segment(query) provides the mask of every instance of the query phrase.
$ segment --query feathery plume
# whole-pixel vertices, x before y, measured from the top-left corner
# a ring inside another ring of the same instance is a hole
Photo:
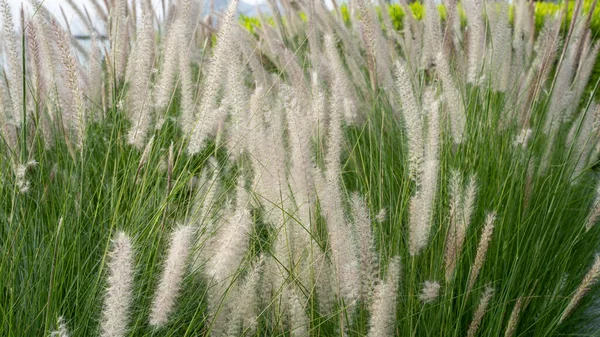
[[[514,37],[512,45],[513,53],[512,51],[510,69],[507,82],[508,82],[507,86],[511,86],[515,87],[508,91],[508,98],[510,102],[518,102],[521,100],[523,95],[521,86],[524,81],[523,78],[525,75],[522,70],[525,64],[525,48],[523,39],[517,35],[516,30],[513,35]]]
[[[548,62],[555,62],[557,50],[560,41],[559,32],[561,24],[561,17],[547,17],[541,30],[534,46],[534,49],[536,56],[531,66],[533,70],[543,70],[547,75],[551,69],[548,66]],[[546,75],[541,77],[545,79]]]
[[[445,260],[446,264],[445,271],[446,280],[449,281],[454,274],[454,271],[456,264],[466,233],[466,227],[463,226],[461,209],[462,197],[462,178],[460,174],[457,170],[452,169],[449,183],[450,211],[450,224],[448,233],[446,238],[445,255]]]
[[[113,60],[114,72],[117,77],[117,81],[119,81],[125,72],[127,62],[127,58],[129,50],[129,36],[128,23],[129,19],[127,15],[127,0],[116,0],[110,12],[111,23],[109,35]]]
[[[220,189],[218,164],[215,158],[211,157],[208,161],[209,165],[205,166],[202,176],[206,177],[210,176],[210,179],[201,178],[189,214],[188,222],[196,226],[199,232],[196,238],[196,242],[193,251],[194,254],[192,266],[192,271],[199,271],[206,261],[208,256],[205,256],[204,245],[206,244],[210,247],[210,239],[215,233],[221,210],[216,207],[218,196],[217,194]],[[225,206],[224,211],[231,210]]]
[[[526,39],[526,30],[528,26],[525,22],[528,21],[527,7],[524,0],[517,0],[514,5],[513,36],[512,46],[514,51],[512,59],[511,68],[510,83],[518,85],[519,83],[519,79],[523,76],[522,71],[526,61],[526,43],[524,39]],[[514,90],[512,97],[514,99],[519,92]]]
[[[342,114],[339,99],[335,95],[332,99],[332,110],[329,134],[328,149],[325,160],[327,185],[322,194],[322,201],[327,227],[333,262],[336,273],[341,295],[348,306],[352,306],[359,295],[360,283],[360,272],[355,244],[350,235],[347,223],[344,216],[341,195],[341,186],[340,177],[341,173],[340,160],[342,149],[343,136],[342,129]]]
[[[533,4],[525,0],[515,0],[514,5],[514,24],[513,45],[517,44],[517,45],[521,44],[523,48],[523,54],[527,59],[531,59],[531,55],[533,47],[533,42],[535,33],[534,10]],[[516,40],[521,41],[515,43]]]
[[[359,92],[363,93],[364,95],[368,95],[368,85],[367,80],[363,71],[361,67],[361,62],[360,64],[361,59],[356,59],[351,56],[347,56],[346,59],[347,66],[352,78],[352,82]],[[347,45],[344,45],[344,50],[346,53],[349,48]]]
[[[0,125],[2,136],[8,148],[12,151],[16,153],[19,145],[18,131],[12,120],[10,111],[13,110],[7,106],[10,100],[9,98],[9,94],[3,83],[0,83]]]
[[[404,39],[405,53],[406,51],[407,59],[409,64],[419,64],[420,60],[420,52],[422,51],[423,37],[423,25],[422,21],[417,21],[413,15],[406,15],[405,18],[408,24],[403,25],[404,27],[403,31]],[[411,9],[409,7],[407,1],[401,0],[400,3],[405,13],[411,13]]]
[[[332,87],[332,95],[337,96],[341,101],[343,109],[345,121],[349,124],[355,123],[360,116],[358,116],[356,94],[351,81],[338,53],[334,39],[331,35],[328,34],[324,36],[325,51],[330,64],[333,84]]]
[[[123,232],[119,232],[113,242],[113,248],[109,255],[110,260],[108,265],[109,273],[107,282],[108,286],[104,301],[104,305],[101,323],[101,337],[116,337],[125,336],[127,332],[127,324],[129,317],[130,306],[133,300],[133,291],[134,261],[132,244],[128,236]]]
[[[147,162],[149,158],[151,150],[152,150],[154,141],[154,136],[152,136],[145,146],[141,156],[140,155],[140,160],[138,166],[138,171],[142,169]]]
[[[449,118],[453,138],[454,142],[458,144],[462,142],[466,126],[466,111],[461,93],[454,80],[454,77],[451,72],[449,62],[446,54],[438,53],[437,56],[437,65],[436,69],[442,84],[442,92],[443,98],[446,104],[447,118]]]
[[[256,41],[254,37],[248,30],[240,26],[235,26],[236,30],[236,37],[238,45],[243,55],[243,58],[247,61],[254,78],[257,82],[257,86],[269,88],[271,85],[270,74],[266,71],[261,62],[260,56],[256,52],[259,48],[260,41]]]
[[[304,255],[304,251],[310,247],[310,231],[314,224],[314,206],[316,202],[316,198],[314,185],[315,165],[312,159],[312,146],[310,118],[303,108],[303,95],[298,93],[298,89],[283,86],[284,105],[287,111],[287,117],[289,137],[290,157],[290,169],[288,179],[290,193],[294,202],[292,213],[297,213],[297,221],[293,219],[290,224],[294,239],[292,243],[293,256],[297,259]],[[308,276],[308,272],[302,274]]]
[[[385,208],[382,208],[375,217],[375,220],[379,223],[380,223],[384,222],[387,218],[387,212]]]
[[[480,1],[469,1],[464,3],[467,15],[468,27],[468,57],[467,80],[470,83],[476,83],[480,74],[483,57],[483,51],[485,47],[485,23],[483,15],[482,2]]]
[[[134,74],[131,79],[132,83],[128,96],[130,108],[128,114],[132,126],[128,134],[128,143],[134,146],[141,151],[145,146],[147,134],[150,128],[151,116],[149,112],[149,103],[151,95],[151,72],[153,65],[154,35],[153,20],[150,13],[142,18],[142,22],[138,32],[137,44],[135,48],[136,56],[133,64]]]
[[[252,96],[250,107],[252,116],[257,116],[257,132],[249,133],[248,150],[251,154],[252,165],[255,172],[252,187],[254,193],[262,199],[261,203],[265,210],[266,221],[279,228],[283,223],[283,201],[284,189],[287,184],[285,180],[286,172],[286,150],[281,140],[284,134],[282,114],[275,108],[270,111],[263,106],[270,101],[263,88],[259,87]],[[266,114],[267,110],[271,113]]]
[[[392,58],[391,54],[395,52],[393,47],[387,44],[382,32],[378,25],[377,27],[376,44],[376,50],[377,60],[376,67],[379,86],[389,98],[390,105],[393,110],[397,110],[397,106],[396,103],[398,99],[394,88],[394,82],[393,73],[389,70],[393,68]]]
[[[4,32],[4,40],[6,48],[9,69],[10,81],[11,85],[9,89],[13,112],[8,117],[12,120],[15,126],[21,126],[23,114],[23,75],[21,67],[21,61],[19,44],[15,35],[13,19],[11,9],[7,1],[8,0],[2,0],[0,6],[2,13]]]
[[[2,127],[1,129],[2,135],[6,140],[7,138],[7,142],[11,142],[8,144],[12,149],[13,142],[8,139],[7,134],[7,111],[10,111],[10,109],[7,109],[7,99],[8,93],[5,92],[4,84],[0,82],[0,124]]]
[[[194,82],[192,76],[192,70],[190,66],[190,49],[187,45],[187,43],[181,43],[180,46],[178,67],[179,65],[179,72],[181,79],[181,118],[180,123],[185,135],[192,131],[190,129],[195,120],[196,104],[194,94]]]
[[[563,322],[573,311],[577,306],[581,300],[598,281],[600,278],[600,254],[597,254],[595,257],[594,263],[571,298],[571,300],[567,306],[564,310],[559,320],[559,324]]]
[[[260,259],[245,278],[244,282],[240,288],[239,295],[234,301],[234,305],[231,316],[228,329],[228,336],[234,337],[242,335],[254,335],[258,323],[259,309],[258,307],[260,300],[259,288],[263,286],[261,283],[264,271],[265,259],[261,255]]]
[[[43,72],[41,56],[41,48],[40,43],[38,40],[36,27],[31,20],[26,27],[26,33],[28,46],[27,51],[27,58],[33,61],[31,65],[32,79],[33,86],[35,89],[36,103],[38,109],[43,106],[42,101],[46,93],[45,81],[43,79]]]
[[[359,247],[359,258],[361,277],[361,296],[362,300],[367,301],[371,296],[377,275],[377,259],[375,251],[375,244],[372,232],[372,227],[369,215],[369,210],[364,199],[360,197],[356,192],[351,196],[351,208],[357,234],[357,240]]]
[[[507,326],[505,333],[505,337],[512,337],[514,334],[516,330],[518,323],[522,307],[523,301],[523,297],[519,297],[516,302],[512,312],[508,321]]]
[[[34,15],[30,22],[35,29],[37,39],[39,46],[39,57],[41,65],[40,67],[44,71],[38,75],[40,75],[39,80],[44,83],[39,85],[44,88],[42,92],[37,94],[41,96],[44,92],[46,95],[46,102],[49,109],[47,118],[51,121],[55,120],[54,112],[51,108],[52,104],[56,104],[58,101],[56,90],[51,90],[54,86],[53,80],[57,78],[55,70],[57,67],[55,46],[51,43],[51,39],[48,35],[49,30],[47,24],[42,15]]]
[[[506,48],[508,51],[502,60],[502,63],[499,70],[499,80],[491,82],[494,83],[496,90],[503,93],[509,92],[509,95],[507,95],[508,100],[511,98],[510,91],[513,89],[510,87],[511,83],[511,73],[513,59],[512,44],[511,40],[509,39],[506,46],[502,46],[499,48]]]
[[[268,277],[269,293],[264,296],[266,298],[275,298],[275,312],[282,317],[289,314],[290,299],[287,295],[288,287],[294,285],[290,283],[294,276],[293,273],[294,263],[292,254],[292,250],[288,243],[293,240],[288,230],[287,223],[284,223],[277,228],[278,231],[273,244],[273,253],[269,261],[269,265],[267,268],[269,271]],[[285,319],[290,318],[285,316]]]
[[[573,90],[574,94],[574,102],[579,102],[581,98],[585,91],[586,86],[587,86],[593,70],[596,63],[596,60],[600,50],[600,43],[595,42],[589,51],[582,51],[581,59],[578,70],[573,83],[575,87]],[[586,36],[590,39],[590,33]]]
[[[525,150],[527,147],[532,134],[532,129],[528,128],[525,128],[521,130],[521,132],[515,138],[513,142],[513,146],[518,147],[520,147]]]
[[[496,212],[492,212],[487,214],[486,220],[481,236],[476,255],[471,271],[469,278],[468,284],[468,288],[467,293],[471,290],[474,284],[485,261],[486,256],[487,252],[494,228],[495,223],[496,219]]]
[[[425,21],[424,44],[422,54],[421,64],[424,68],[428,68],[430,64],[434,63],[437,55],[441,50],[440,45],[441,47],[442,42],[440,16],[437,9],[436,1],[432,0],[425,0]]]
[[[226,143],[233,159],[240,155],[246,148],[246,143],[251,129],[252,117],[248,113],[249,98],[245,83],[245,67],[244,60],[237,56],[230,57],[228,70],[225,95],[221,104],[229,112],[228,127],[230,129],[225,132],[228,139]],[[219,133],[223,132],[225,130],[218,129]],[[216,137],[219,139],[220,133]]]
[[[599,135],[597,131],[597,121],[600,114],[600,105],[593,103],[588,107],[584,107],[578,119],[573,124],[567,138],[566,147],[573,146],[572,155],[575,162],[575,167],[572,176],[578,178],[590,163],[590,160],[593,156],[594,148]],[[576,183],[578,179],[573,179],[572,184]]]
[[[172,97],[175,85],[174,80],[176,76],[177,68],[180,64],[181,58],[185,59],[185,55],[177,55],[181,52],[181,48],[188,49],[185,47],[178,47],[181,42],[184,27],[179,19],[170,23],[170,29],[167,30],[163,47],[161,67],[157,77],[154,92],[154,110],[158,113],[166,108]],[[162,127],[163,120],[160,117],[156,126],[157,129]],[[187,70],[181,69],[182,72]],[[186,68],[187,62],[184,66]]]
[[[188,135],[190,140],[188,146],[188,152],[192,155],[199,152],[204,141],[217,125],[221,115],[218,111],[217,101],[218,91],[222,85],[222,81],[227,69],[227,60],[232,57],[232,53],[235,53],[234,49],[233,32],[235,23],[234,18],[239,0],[232,0],[221,22],[216,45],[213,50],[213,59],[208,71],[204,87],[202,103],[192,130]]]
[[[84,105],[84,99],[83,92],[80,86],[78,74],[79,70],[77,66],[76,59],[71,51],[70,38],[69,33],[60,28],[55,21],[53,26],[57,41],[57,45],[60,52],[61,60],[66,72],[64,76],[71,94],[68,99],[68,114],[62,118],[67,122],[66,129],[75,128],[75,144],[82,149],[86,130],[86,109]]]
[[[494,293],[494,288],[491,287],[487,285],[480,300],[479,304],[471,322],[467,335],[467,337],[475,337],[484,316],[486,314],[489,303]]]
[[[229,205],[224,212],[225,217],[221,219],[221,223],[215,235],[207,244],[206,253],[209,258],[206,263],[204,271],[207,275],[209,279],[220,285],[236,273],[239,266],[240,265],[249,245],[248,239],[252,226],[252,219],[248,207],[248,195],[243,185],[242,179],[240,178],[237,189],[237,195],[235,205]]]
[[[284,290],[287,296],[287,300],[289,304],[290,324],[291,335],[294,337],[306,337],[310,336],[309,331],[310,323],[309,318],[306,313],[305,308],[297,292],[294,288],[290,286]]]
[[[24,164],[19,165],[14,168],[16,185],[19,192],[20,193],[24,194],[28,192],[31,186],[30,182],[26,178],[27,171],[31,168],[36,166],[37,162],[35,160],[31,160]]]
[[[428,144],[425,159],[423,163],[423,172],[422,183],[419,189],[411,199],[410,204],[410,221],[409,244],[409,251],[411,256],[415,256],[419,254],[428,242],[432,221],[433,209],[435,205],[435,198],[437,191],[437,186],[439,162],[440,133],[439,120],[438,101],[434,99],[432,91],[426,94],[425,102],[429,105],[429,117]]]
[[[409,154],[409,173],[411,177],[415,181],[420,178],[420,167],[423,155],[423,124],[421,114],[408,71],[407,66],[399,61],[396,61],[395,65],[396,85],[400,99],[401,99],[403,116],[406,126]]]
[[[203,208],[203,201],[205,200],[206,192],[210,187],[208,184],[208,178],[209,172],[208,167],[205,166],[202,170],[200,176],[196,179],[190,181],[190,187],[195,188],[194,194],[194,198],[191,204],[188,215],[188,222],[191,223],[196,224],[198,219],[202,212]]]
[[[160,281],[155,294],[150,315],[149,324],[155,327],[160,327],[167,323],[169,315],[173,311],[185,272],[187,264],[187,260],[190,250],[194,233],[193,227],[189,226],[181,226],[173,231],[171,235],[170,244]]]
[[[344,48],[344,54],[351,56],[346,59],[349,60],[353,60],[363,66],[365,66],[363,54],[360,50],[360,43],[356,43],[355,37],[356,35],[347,28],[344,23],[340,22],[322,2],[316,2],[318,10],[317,12],[325,23],[324,25],[326,31],[331,30],[340,38]]]
[[[387,276],[385,281],[378,284],[375,289],[374,299],[371,305],[371,320],[369,326],[368,337],[382,337],[394,335],[396,316],[396,307],[401,269],[400,256],[395,256],[390,261],[388,265]]]
[[[315,2],[312,1],[307,4],[301,4],[301,5],[307,16],[309,25],[305,25],[304,29],[306,30],[309,49],[308,55],[310,59],[310,62],[313,68],[317,68],[321,62],[320,38],[318,29],[320,28],[318,24],[316,24],[318,21],[318,17],[315,11]]]
[[[492,79],[491,83],[495,90],[503,92],[506,90],[506,80],[502,80],[509,74],[510,58],[512,50],[511,41],[511,29],[509,19],[509,13],[510,7],[508,3],[500,2],[497,5],[499,6],[498,10],[493,9],[487,12],[489,19],[491,31],[491,42],[492,46],[487,51],[492,54],[489,58],[490,75]]]
[[[459,15],[458,6],[457,7],[458,1],[456,0],[448,0],[442,2],[445,6],[447,11],[446,26],[444,32],[444,50],[447,52],[454,51],[458,51],[461,45],[461,41],[463,40],[461,24],[461,16]]]
[[[315,272],[314,280],[320,314],[325,317],[329,316],[333,312],[335,300],[334,289],[334,281],[333,277],[334,273],[333,267],[331,263],[327,258],[325,252],[319,247],[316,246],[314,256]]]
[[[207,164],[202,171],[202,175],[197,185],[197,190],[190,211],[190,217],[189,221],[196,224],[198,226],[204,221],[208,221],[211,214],[211,209],[215,209],[214,208],[219,187],[219,175],[218,162],[214,157],[210,157]]]
[[[89,80],[87,84],[87,91],[92,102],[95,107],[94,111],[98,111],[98,108],[102,108],[102,96],[104,85],[103,79],[102,56],[102,52],[100,48],[97,35],[94,33],[92,36],[90,51],[90,56],[88,60],[89,66],[88,72]],[[90,116],[95,119],[99,117],[97,114]]]
[[[558,47],[560,40],[559,34],[562,20],[556,17],[548,17],[545,21],[535,45],[534,48],[536,56],[531,65],[523,83],[516,86],[523,90],[530,88],[526,97],[527,103],[521,103],[521,116],[520,121],[522,125],[526,126],[530,117],[530,105],[536,94],[547,81],[556,59]]]
[[[549,103],[548,112],[544,122],[544,132],[547,134],[552,134],[547,151],[552,147],[555,137],[554,133],[561,123],[569,119],[572,111],[572,103],[575,98],[575,94],[572,88],[574,78],[575,78],[580,51],[580,44],[583,40],[585,33],[585,20],[581,18],[577,18],[577,14],[574,14],[571,24],[567,39],[563,48],[563,55],[557,71],[556,72]],[[577,2],[578,7],[581,3]],[[547,152],[544,157],[548,156]]]
[[[359,0],[357,1],[361,16],[362,22],[362,35],[365,46],[367,61],[367,65],[369,72],[371,83],[371,89],[374,93],[377,88],[377,80],[378,82],[376,63],[376,47],[377,39],[376,35],[378,30],[377,21],[370,5],[366,0]]]
[[[430,303],[434,301],[438,298],[440,289],[440,284],[436,281],[425,281],[422,288],[419,298],[423,303]]]
[[[463,192],[462,213],[462,217],[461,221],[464,223],[464,227],[467,228],[469,227],[471,218],[475,208],[476,197],[477,193],[477,179],[475,175],[470,175],[469,182],[466,188]]]
[[[50,337],[70,337],[70,334],[67,328],[64,318],[61,315],[58,319],[58,326],[56,330],[50,333]]]
[[[327,128],[327,101],[323,85],[319,80],[318,72],[314,71],[311,74],[311,111],[312,115],[310,129],[311,127],[312,138],[316,139],[317,143],[321,146],[323,144],[324,136],[324,132]]]

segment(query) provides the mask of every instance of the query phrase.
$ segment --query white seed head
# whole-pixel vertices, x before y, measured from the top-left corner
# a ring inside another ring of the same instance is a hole
[[[67,328],[64,318],[61,315],[58,319],[58,324],[57,329],[53,331],[50,333],[50,337],[70,337],[70,334]]]
[[[512,312],[511,313],[507,326],[505,333],[505,337],[510,337],[514,336],[518,323],[520,316],[523,303],[523,297],[519,297],[516,302]]]
[[[492,212],[487,215],[485,224],[481,235],[480,242],[478,246],[476,256],[472,266],[471,272],[469,277],[468,292],[473,287],[481,269],[485,261],[486,256],[487,252],[494,228],[496,217],[495,212]]]
[[[109,255],[107,289],[104,301],[101,324],[101,337],[121,337],[126,335],[127,331],[127,324],[129,319],[130,307],[133,300],[134,257],[132,245],[128,236],[123,232],[119,232],[113,242],[113,248]]]
[[[427,151],[422,166],[422,174],[421,185],[419,189],[411,199],[410,204],[409,251],[412,257],[420,254],[423,249],[427,246],[432,225],[432,217],[436,199],[438,179],[439,163],[440,131],[438,101],[434,99],[432,92],[427,92],[425,100],[427,104],[429,112],[429,123]]]
[[[487,285],[482,296],[476,311],[474,315],[468,330],[467,337],[473,337],[475,336],[485,314],[486,314],[489,303],[494,293],[494,288]]]
[[[157,287],[150,314],[149,322],[151,326],[158,327],[162,326],[167,323],[169,316],[172,312],[175,306],[175,302],[179,293],[185,272],[187,268],[187,262],[192,244],[195,231],[193,227],[189,226],[180,226],[172,232],[169,246],[160,281]]]
[[[368,206],[364,200],[356,193],[351,196],[351,208],[357,234],[357,241],[359,248],[358,252],[359,258],[361,277],[361,296],[362,300],[367,301],[371,296],[377,275],[377,259],[375,249],[375,244],[372,231],[372,225],[370,219]]]
[[[375,289],[373,301],[371,305],[371,317],[368,337],[384,337],[394,335],[396,320],[396,306],[399,286],[400,272],[401,267],[400,262],[400,258],[397,256],[390,260],[385,281],[378,283]]]
[[[562,323],[573,311],[578,305],[581,300],[600,279],[600,254],[596,254],[593,265],[585,276],[577,289],[571,298],[570,302],[564,310],[560,318],[559,322]]]
[[[422,289],[419,298],[423,303],[430,303],[434,301],[438,298],[440,290],[440,284],[436,281],[424,281]]]
[[[521,132],[515,138],[513,145],[516,147],[520,147],[523,149],[527,149],[528,144],[532,134],[532,129],[528,128],[525,128],[521,130]]]
[[[375,217],[375,220],[380,223],[386,221],[387,217],[387,212],[385,208],[382,208]]]

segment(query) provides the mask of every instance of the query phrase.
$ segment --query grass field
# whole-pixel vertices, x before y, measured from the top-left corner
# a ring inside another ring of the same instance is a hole
[[[594,99],[599,84],[589,80],[600,48],[589,28],[595,3],[573,2],[556,16],[547,16],[538,31],[531,6],[523,0],[508,2],[446,1],[443,21],[433,0],[423,0],[423,19],[405,14],[402,30],[396,30],[386,6],[358,0],[343,7],[326,8],[320,1],[270,2],[272,13],[239,23],[234,0],[225,12],[200,15],[201,1],[182,0],[165,3],[165,21],[144,1],[93,1],[93,8],[73,6],[93,38],[84,45],[72,36],[59,13],[51,13],[35,0],[15,27],[6,0],[0,0],[3,28],[0,109],[0,336],[536,336],[600,336],[599,286],[600,186],[597,165],[600,154],[600,106]]]

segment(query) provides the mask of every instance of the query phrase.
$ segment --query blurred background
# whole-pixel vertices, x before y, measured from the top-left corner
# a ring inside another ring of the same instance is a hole
[[[80,19],[72,8],[71,3],[83,10],[87,9],[92,20],[95,16],[94,8],[91,0],[36,0],[40,3],[57,17],[62,19],[60,23],[64,26],[68,25],[74,35],[84,37],[89,34],[84,24]],[[259,11],[267,14],[270,10],[264,0],[240,0],[237,13],[249,16],[255,15]],[[19,20],[21,8],[31,15],[34,7],[31,0],[8,0],[8,3],[12,10],[14,23],[16,27],[20,27]],[[212,11],[219,12],[227,6],[229,0],[205,0],[204,7],[204,12],[207,14]],[[169,4],[177,1],[167,0],[148,0],[152,2],[156,14],[159,18],[164,16],[168,10]],[[134,1],[139,4],[143,0],[127,0],[128,4]],[[96,0],[102,5],[105,0]],[[97,29],[101,32],[103,28],[98,25]]]

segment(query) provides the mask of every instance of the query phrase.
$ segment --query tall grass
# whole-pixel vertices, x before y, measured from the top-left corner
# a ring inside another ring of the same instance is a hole
[[[81,8],[69,1],[90,31],[91,45],[83,48],[56,16],[36,1],[22,15],[21,33],[16,31],[7,1],[0,0],[4,30],[0,112],[2,142],[0,148],[0,336],[391,336],[517,336],[600,335],[597,316],[599,267],[598,177],[600,105],[593,100],[598,83],[587,83],[600,48],[589,28],[593,8],[579,0],[557,17],[547,17],[541,30],[536,32],[531,5],[522,0],[507,3],[462,1],[466,24],[462,23],[457,2],[447,1],[445,20],[440,20],[433,0],[425,0],[423,21],[407,14],[399,32],[384,8],[362,0],[328,10],[320,1],[270,2],[272,16],[259,14],[250,32],[236,21],[237,0],[223,13],[204,14],[198,1],[182,0],[168,4],[166,15],[159,15],[146,2],[92,1],[92,8]]]

